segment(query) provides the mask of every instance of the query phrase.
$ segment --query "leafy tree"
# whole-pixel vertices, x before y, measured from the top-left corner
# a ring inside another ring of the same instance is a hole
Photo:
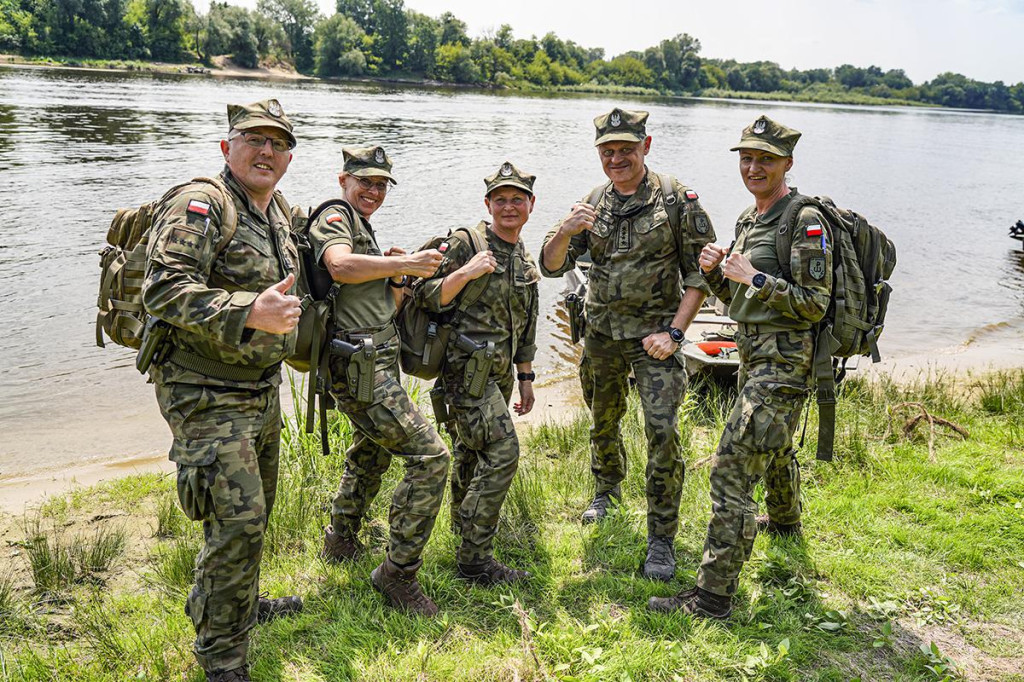
[[[370,34],[376,32],[376,25],[374,19],[374,0],[337,0],[336,5],[337,13],[344,15],[354,20],[358,26],[362,28],[365,33]]]
[[[294,61],[297,69],[306,70],[313,68],[313,55],[312,36],[315,24],[319,18],[319,12],[315,0],[258,0],[257,9],[281,25],[287,37],[289,45],[289,55]]]
[[[472,84],[480,82],[481,78],[479,69],[473,61],[469,49],[460,43],[445,43],[438,48],[436,66],[436,77],[443,81]]]
[[[450,12],[445,12],[440,16],[441,31],[440,40],[441,44],[456,44],[468,47],[471,43],[467,33],[467,25]]]
[[[408,25],[404,5],[404,0],[374,0],[373,7],[375,27],[372,32],[376,34],[375,46],[376,54],[380,59],[383,66],[389,68],[401,67],[404,61],[407,50],[408,40]]]
[[[343,14],[336,14],[331,17],[319,22],[314,33],[315,72],[320,77],[341,76],[358,76],[366,72],[367,62],[361,50],[365,33],[355,20]]]
[[[160,61],[179,62],[186,58],[186,20],[189,8],[183,0],[146,0],[146,28],[147,42],[152,58]]]
[[[407,15],[409,42],[407,65],[412,71],[432,77],[436,58],[436,53],[440,40],[441,27],[438,21],[426,15],[410,10]]]

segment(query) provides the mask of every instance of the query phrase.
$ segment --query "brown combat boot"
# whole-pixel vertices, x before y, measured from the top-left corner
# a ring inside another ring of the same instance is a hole
[[[354,536],[335,532],[332,525],[328,525],[325,530],[324,544],[321,554],[322,558],[335,563],[341,563],[358,559],[365,549]]]
[[[206,676],[207,682],[251,682],[247,665],[227,671],[215,672],[205,672]]]
[[[761,514],[756,517],[757,532],[764,533],[777,537],[793,537],[802,535],[800,522],[792,524],[779,524],[771,520],[767,514]]]
[[[261,594],[259,598],[257,608],[257,622],[262,624],[280,617],[286,617],[297,614],[303,610],[303,603],[301,597],[295,595],[278,598],[269,598]]]
[[[527,571],[514,569],[490,557],[484,564],[457,564],[457,576],[478,585],[486,587],[502,584],[509,584],[529,579],[532,575]]]
[[[388,557],[371,572],[371,584],[386,597],[392,606],[414,615],[422,615],[428,617],[434,617],[439,611],[437,605],[428,597],[424,594],[418,581],[416,575],[422,564],[422,559],[412,565],[404,568],[393,563]]]
[[[713,594],[698,587],[694,587],[671,597],[650,597],[648,604],[649,610],[665,613],[671,613],[679,611],[698,617],[722,620],[728,618],[732,612],[732,598]]]

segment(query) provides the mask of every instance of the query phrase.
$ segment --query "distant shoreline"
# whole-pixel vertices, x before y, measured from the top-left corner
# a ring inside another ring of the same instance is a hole
[[[345,78],[324,78],[302,74],[293,69],[278,67],[249,69],[234,65],[224,56],[214,57],[215,66],[207,67],[197,64],[175,64],[158,62],[111,60],[66,60],[48,57],[30,59],[18,55],[0,54],[0,66],[55,69],[102,73],[144,73],[201,77],[232,78],[293,82],[304,81],[327,83],[373,85],[389,85],[488,92],[503,92],[527,95],[615,95],[619,96],[712,101],[771,102],[805,104],[822,104],[876,107],[904,107],[950,111],[971,111],[985,113],[1005,113],[992,110],[965,110],[906,100],[878,98],[852,93],[847,96],[835,96],[824,98],[803,97],[784,92],[756,92],[715,90],[692,94],[664,93],[653,89],[635,86],[591,85],[548,87],[494,87],[420,79],[368,76]],[[203,70],[205,72],[191,72],[187,69]]]

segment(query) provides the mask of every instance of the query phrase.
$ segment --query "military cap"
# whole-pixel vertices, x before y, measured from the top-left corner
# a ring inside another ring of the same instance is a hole
[[[486,188],[485,196],[489,196],[495,189],[505,186],[511,186],[522,190],[531,195],[533,194],[532,188],[536,179],[535,176],[523,173],[510,162],[505,161],[496,172],[484,179]]]
[[[735,151],[746,148],[766,151],[779,156],[790,157],[797,142],[801,136],[800,132],[780,124],[763,115],[742,131],[740,143],[729,151]]]
[[[292,146],[296,146],[296,139],[293,133],[293,124],[286,116],[280,103],[275,99],[269,99],[246,105],[229,104],[227,108],[229,127],[229,131],[233,129],[241,131],[261,127],[277,128],[285,132]]]
[[[649,115],[647,111],[632,111],[615,108],[608,113],[595,118],[596,136],[595,146],[614,141],[620,141],[643,142],[647,137],[645,125]]]
[[[386,178],[396,185],[397,181],[391,173],[392,163],[384,149],[380,145],[357,148],[343,148],[344,164],[344,172],[357,177],[365,177],[380,176]]]

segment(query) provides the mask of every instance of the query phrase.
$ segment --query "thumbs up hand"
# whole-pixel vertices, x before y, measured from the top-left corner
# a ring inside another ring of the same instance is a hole
[[[295,274],[289,274],[285,279],[273,285],[260,293],[253,304],[246,322],[245,327],[259,330],[273,334],[286,334],[292,331],[298,323],[301,312],[301,298],[287,293],[295,283]]]

